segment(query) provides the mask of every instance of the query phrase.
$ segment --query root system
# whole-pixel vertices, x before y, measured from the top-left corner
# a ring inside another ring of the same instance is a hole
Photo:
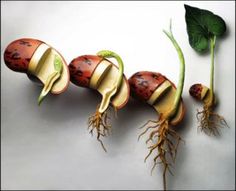
[[[110,134],[111,130],[111,125],[109,124],[110,116],[112,108],[110,105],[105,112],[101,113],[98,110],[99,106],[98,106],[94,115],[90,116],[88,120],[88,128],[91,134],[93,135],[93,131],[96,130],[97,134],[97,139],[101,144],[101,145],[105,152],[107,152],[107,151],[101,139],[100,138],[101,136],[104,137]],[[116,110],[114,110],[114,114],[116,117]]]
[[[213,112],[213,107],[207,105],[205,103],[202,111],[197,111],[197,118],[200,124],[199,123],[198,129],[209,135],[219,135],[219,129],[225,127],[225,126],[228,127],[228,126],[223,116],[222,116],[218,114]]]
[[[157,121],[152,121],[150,120],[140,128],[146,128],[144,132],[142,132],[139,136],[139,138],[145,134],[151,129],[154,129],[150,132],[149,137],[146,141],[147,145],[151,140],[152,142],[151,146],[148,147],[149,151],[148,155],[146,156],[145,161],[146,161],[151,154],[156,150],[157,154],[153,160],[154,162],[151,172],[154,170],[157,164],[162,164],[163,168],[164,168],[163,175],[163,182],[164,190],[166,190],[166,174],[167,170],[173,175],[169,167],[173,167],[177,153],[177,151],[179,144],[182,139],[181,138],[176,131],[175,131],[170,127],[168,119],[166,119],[162,117]],[[155,141],[154,138],[158,138]],[[169,157],[171,158],[169,161]]]

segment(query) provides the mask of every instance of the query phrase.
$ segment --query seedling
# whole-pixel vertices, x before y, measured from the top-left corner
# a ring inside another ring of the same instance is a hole
[[[111,51],[104,50],[97,53],[97,55],[88,55],[80,56],[76,58],[69,64],[69,68],[71,77],[71,82],[78,86],[86,87],[97,90],[102,96],[102,101],[98,106],[95,113],[89,118],[88,122],[88,126],[90,130],[91,135],[95,129],[97,133],[97,139],[101,144],[104,151],[107,151],[100,137],[103,136],[107,136],[111,130],[111,126],[108,121],[110,119],[109,112],[110,108],[113,107],[115,112],[123,107],[127,102],[129,98],[129,85],[123,73],[124,67],[122,60],[119,55]],[[107,60],[107,58],[115,58],[119,66],[115,66],[111,61]]]
[[[223,19],[217,15],[216,15],[209,11],[186,5],[185,6],[186,13],[185,18],[187,26],[187,31],[189,38],[189,42],[192,48],[196,51],[201,53],[206,52],[209,48],[210,43],[211,62],[210,79],[210,89],[204,85],[200,84],[195,84],[191,86],[189,92],[191,96],[203,102],[203,111],[197,111],[197,116],[199,123],[199,129],[207,134],[211,135],[211,134],[215,135],[219,134],[218,129],[225,126],[228,126],[223,116],[220,115],[214,112],[214,109],[216,105],[216,97],[214,91],[214,55],[215,49],[216,39],[224,34],[226,30],[226,25]]]
[[[164,32],[171,41],[175,48],[178,54],[180,62],[180,69],[179,80],[177,90],[175,86],[172,82],[160,73],[145,71],[135,73],[129,80],[132,95],[144,101],[153,106],[155,110],[159,113],[159,120],[150,120],[140,128],[147,128],[140,134],[139,138],[145,134],[152,129],[146,143],[153,142],[153,144],[147,148],[149,148],[149,152],[144,161],[155,151],[159,152],[154,159],[154,164],[152,170],[153,171],[157,164],[162,164],[164,168],[163,175],[163,180],[164,190],[166,190],[166,174],[167,170],[172,174],[170,168],[173,164],[175,160],[179,143],[182,140],[180,136],[171,126],[175,126],[181,122],[184,116],[185,111],[183,103],[181,96],[183,91],[185,71],[185,63],[183,54],[181,49],[173,36],[170,22],[170,31],[168,32],[164,30]],[[171,161],[167,158],[170,156],[171,157]]]

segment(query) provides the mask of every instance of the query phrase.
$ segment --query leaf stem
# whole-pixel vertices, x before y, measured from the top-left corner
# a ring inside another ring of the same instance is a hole
[[[211,59],[211,63],[210,78],[210,89],[211,99],[212,103],[210,104],[213,104],[214,88],[214,53],[216,38],[216,36],[214,36],[210,38],[210,45]]]
[[[176,113],[180,102],[183,89],[185,76],[185,61],[183,53],[180,47],[174,37],[171,28],[171,20],[170,22],[170,32],[168,32],[164,30],[163,31],[171,41],[175,48],[178,54],[178,55],[180,62],[180,68],[179,79],[177,88],[174,101],[173,107],[169,115],[169,117],[174,117]]]

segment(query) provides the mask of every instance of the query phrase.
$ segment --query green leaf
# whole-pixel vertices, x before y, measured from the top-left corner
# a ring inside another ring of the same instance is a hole
[[[185,18],[187,26],[187,31],[189,38],[189,42],[192,48],[199,52],[202,52],[208,50],[209,46],[209,40],[214,36],[221,36],[225,33],[226,29],[226,25],[223,19],[219,16],[207,10],[201,9],[187,5],[184,5],[186,11]]]
[[[58,72],[60,73],[62,70],[63,63],[62,62],[61,58],[57,55],[55,55],[54,65],[54,69]]]

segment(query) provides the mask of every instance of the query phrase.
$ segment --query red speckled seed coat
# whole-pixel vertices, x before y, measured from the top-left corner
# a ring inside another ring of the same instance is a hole
[[[25,38],[27,39],[19,39],[9,44],[4,53],[4,60],[7,66],[11,69],[15,71],[20,72],[27,73],[28,67],[28,65],[34,53],[40,44],[44,42],[34,39],[29,39]]]
[[[195,98],[199,100],[201,100],[201,93],[203,88],[201,84],[195,84],[191,86],[189,90],[190,95]]]
[[[144,101],[147,101],[153,93],[166,79],[166,77],[159,73],[146,71],[136,72],[133,76],[130,77],[129,82],[130,87],[132,96],[136,97]]]
[[[84,87],[89,87],[90,80],[93,73],[98,65],[103,59],[103,58],[98,56],[92,55],[83,55],[85,56],[80,56],[76,58],[69,64],[70,78],[71,82],[75,84],[76,85]]]

